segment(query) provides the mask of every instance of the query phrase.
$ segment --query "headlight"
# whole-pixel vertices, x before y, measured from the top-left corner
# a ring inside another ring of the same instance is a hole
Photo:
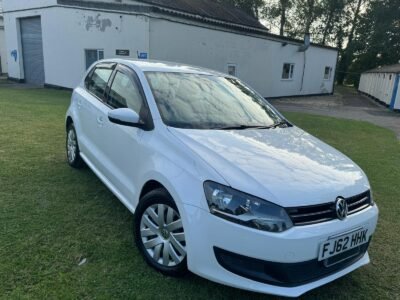
[[[204,183],[205,194],[211,213],[215,215],[233,222],[246,226],[270,232],[282,232],[292,227],[293,225],[291,220],[287,214],[284,208],[264,200],[258,198],[235,190],[229,187],[209,181]]]

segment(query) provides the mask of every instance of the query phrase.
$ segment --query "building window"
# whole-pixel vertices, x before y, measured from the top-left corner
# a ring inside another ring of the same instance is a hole
[[[85,51],[86,69],[89,69],[92,64],[99,60],[104,59],[104,50],[100,49],[86,49]]]
[[[389,77],[389,80],[392,80],[392,75],[390,73]]]
[[[324,76],[324,80],[329,80],[331,79],[332,71],[332,67],[327,66],[325,67]]]
[[[285,63],[283,64],[282,79],[286,80],[290,80],[293,79],[294,70],[294,66],[296,66],[292,63]]]
[[[235,64],[228,64],[228,74],[232,76],[237,76],[237,68]]]

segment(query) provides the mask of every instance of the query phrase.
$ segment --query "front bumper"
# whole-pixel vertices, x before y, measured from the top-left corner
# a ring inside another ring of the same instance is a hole
[[[317,260],[320,244],[332,236],[360,227],[368,228],[368,238],[370,239],[375,230],[378,217],[378,209],[376,205],[350,216],[342,222],[338,220],[312,225],[294,227],[283,233],[269,233],[246,227],[221,219],[200,208],[188,205],[184,205],[185,230],[186,234],[188,259],[188,267],[194,273],[211,280],[227,285],[252,291],[291,297],[297,297],[310,290],[334,280],[368,263],[369,257],[366,249],[360,249],[360,255],[347,263],[325,272],[319,265],[314,270],[308,269],[303,272],[297,267]],[[267,277],[262,277],[251,270],[251,262],[264,262],[267,269]],[[244,270],[240,271],[238,267],[230,268],[227,262],[227,253],[232,253],[235,258],[242,259]],[[296,277],[287,274],[294,272],[274,272],[270,266],[280,266],[295,265]],[[221,257],[219,249],[225,254],[225,262]],[[243,261],[244,257],[251,261]],[[244,267],[249,263],[248,268]]]

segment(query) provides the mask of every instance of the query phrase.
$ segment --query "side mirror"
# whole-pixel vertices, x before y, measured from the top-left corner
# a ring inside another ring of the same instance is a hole
[[[145,127],[145,124],[141,123],[139,115],[134,111],[128,108],[119,108],[121,109],[117,109],[109,111],[108,116],[110,122],[121,125],[125,126],[141,128]]]

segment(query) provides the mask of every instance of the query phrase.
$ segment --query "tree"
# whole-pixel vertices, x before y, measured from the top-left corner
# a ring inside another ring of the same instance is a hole
[[[285,32],[285,28],[289,25],[287,24],[288,20],[288,16],[289,12],[293,5],[293,0],[279,0],[273,3],[271,2],[264,6],[263,12],[263,16],[268,19],[272,24],[273,20],[279,19],[279,34],[283,36]]]
[[[228,3],[236,7],[241,9],[251,15],[257,18],[259,18],[259,11],[263,8],[264,4],[264,0],[220,0],[218,1]]]
[[[352,17],[349,32],[347,38],[347,47],[341,51],[341,55],[338,66],[339,71],[337,76],[337,80],[338,84],[342,85],[346,77],[348,70],[353,58],[354,48],[353,40],[355,31],[359,23],[361,7],[367,0],[354,0],[354,7],[352,10]]]
[[[319,28],[317,28],[317,37],[316,41],[321,43],[321,44],[325,45],[329,42],[334,42],[341,29],[341,22],[344,12],[345,5],[346,1],[344,0],[323,0],[321,4],[321,20]]]
[[[292,0],[293,6],[291,13],[291,19],[290,24],[292,24],[291,28],[288,27],[286,31],[288,35],[292,37],[302,39],[305,33],[313,33],[313,24],[320,19],[322,11],[322,5],[321,7],[322,0]]]
[[[339,60],[337,70],[337,80],[338,84],[348,83],[357,84],[361,72],[380,65],[398,63],[400,58],[400,7],[399,0],[217,0],[231,3],[256,17],[262,17],[273,32],[292,37],[302,39],[306,32],[310,33],[314,42],[337,47],[339,52]]]
[[[398,0],[374,0],[368,7],[365,13],[360,18],[359,26],[355,29],[353,47],[354,55],[349,67],[349,73],[346,77],[346,82],[357,85],[359,80],[359,74],[369,69],[384,65],[400,63],[400,6]]]

